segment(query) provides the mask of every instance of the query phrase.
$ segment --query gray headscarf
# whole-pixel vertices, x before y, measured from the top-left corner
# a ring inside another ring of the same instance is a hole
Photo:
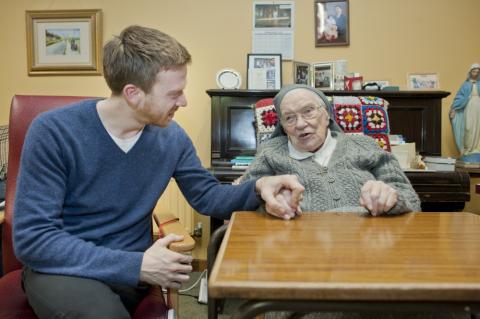
[[[274,131],[271,136],[272,138],[279,136],[286,135],[281,124],[280,120],[282,115],[280,106],[283,99],[287,93],[293,90],[298,89],[305,89],[314,93],[321,98],[324,103],[327,110],[329,114],[330,119],[329,126],[330,130],[342,132],[342,131],[335,121],[334,122],[333,108],[330,102],[324,94],[324,93],[310,86],[305,85],[301,84],[291,84],[282,87],[281,89],[274,98],[273,102],[277,113],[278,120]]]

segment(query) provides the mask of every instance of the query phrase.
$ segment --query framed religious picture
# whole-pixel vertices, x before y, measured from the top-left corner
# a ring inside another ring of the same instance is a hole
[[[349,45],[349,4],[348,0],[315,0],[314,4],[315,6],[314,10],[315,16],[315,47],[330,46],[338,46]]]
[[[101,11],[97,9],[90,10],[60,10],[26,11],[26,17],[28,68],[28,75],[101,75],[101,60],[102,41],[101,34]]]
[[[268,90],[268,89],[277,90],[281,88],[282,82],[282,59],[281,54],[247,54],[247,89]]]
[[[300,84],[311,85],[311,77],[310,64],[308,63],[301,62],[297,61],[293,61],[293,80],[295,84]]]
[[[334,90],[334,62],[322,62],[320,63],[313,63],[312,66],[313,77],[313,81],[312,85],[316,88],[322,90]]]
[[[408,89],[415,90],[436,90],[439,88],[439,84],[438,75],[435,73],[411,73],[407,75]]]

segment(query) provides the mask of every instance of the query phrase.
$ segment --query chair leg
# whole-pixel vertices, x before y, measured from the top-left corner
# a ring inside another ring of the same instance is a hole
[[[228,226],[229,225],[225,224],[217,229],[212,235],[207,249],[207,266],[208,274],[210,274],[212,270],[217,254],[226,231]],[[215,299],[208,296],[208,319],[218,319],[218,313],[219,307],[223,308],[223,300],[219,299]]]
[[[175,317],[176,319],[180,319],[180,313],[179,304],[180,306],[178,290],[176,289],[172,289],[168,288],[167,291],[167,302],[168,306],[175,310]]]

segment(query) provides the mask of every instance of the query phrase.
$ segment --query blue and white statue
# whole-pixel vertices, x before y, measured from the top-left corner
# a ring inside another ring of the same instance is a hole
[[[454,98],[449,115],[451,122],[457,148],[461,154],[460,160],[466,162],[480,162],[480,99],[479,95],[480,89],[480,82],[478,82],[480,71],[480,64],[476,63],[469,68],[466,81],[464,82]]]

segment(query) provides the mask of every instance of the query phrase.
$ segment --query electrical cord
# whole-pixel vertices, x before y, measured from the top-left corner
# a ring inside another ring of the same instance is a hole
[[[197,280],[196,280],[194,284],[193,284],[189,287],[178,291],[179,293],[183,293],[191,290],[197,286],[200,282],[202,278],[207,272],[206,268],[200,275]]]
[[[197,286],[200,282],[202,278],[207,272],[206,268],[200,275],[196,281],[189,287],[178,291],[179,294],[184,293],[191,290]],[[162,288],[162,290],[165,294],[166,292],[166,288]],[[193,295],[184,294],[184,295],[191,296]]]

